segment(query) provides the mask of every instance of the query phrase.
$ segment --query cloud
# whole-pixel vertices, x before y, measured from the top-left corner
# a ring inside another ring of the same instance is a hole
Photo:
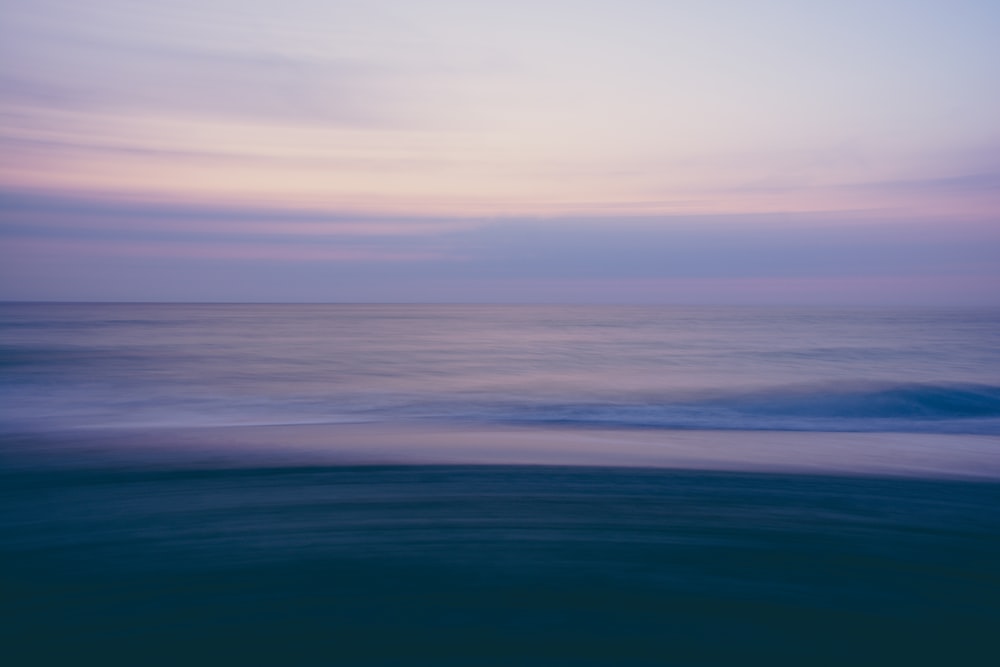
[[[412,125],[413,114],[401,112],[415,103],[405,72],[369,61],[347,58],[306,59],[276,54],[157,46],[76,38],[56,39],[45,34],[6,35],[8,56],[0,67],[0,101],[11,107],[50,107],[96,113],[117,112],[173,114],[250,120],[277,123],[299,123],[356,127],[391,127]]]
[[[438,218],[423,216],[360,216],[347,212],[114,200],[10,191],[0,194],[0,299],[112,299],[332,301],[513,301],[727,303],[993,303],[1000,283],[1000,230],[990,225],[937,221],[888,220],[859,214],[664,216]]]
[[[804,215],[785,217],[735,215],[727,216],[648,217],[608,220],[567,219],[559,220],[509,220],[462,232],[469,272],[543,277],[610,278],[720,278],[893,275],[902,272],[930,275],[982,270],[1000,272],[1000,234],[977,225],[854,219]]]
[[[6,240],[68,245],[76,243],[99,255],[102,242],[109,253],[241,260],[266,259],[308,262],[353,262],[347,273],[380,272],[391,263],[395,274],[413,279],[496,280],[557,280],[800,278],[912,275],[1000,274],[1000,230],[988,225],[941,220],[913,222],[846,214],[572,217],[441,218],[414,216],[362,216],[348,212],[116,201],[8,192],[0,195],[1,232]]]
[[[893,192],[903,192],[921,194],[939,192],[967,194],[973,194],[986,193],[1000,195],[1000,169],[995,171],[967,173],[938,177],[918,179],[886,181],[865,184],[861,187],[870,188]]]
[[[463,222],[405,217],[375,217],[335,211],[262,209],[255,207],[234,207],[100,200],[92,198],[0,191],[0,239],[8,256],[39,254],[82,254],[95,258],[141,257],[230,261],[365,262],[376,264],[387,262],[423,262],[445,259],[440,235]]]

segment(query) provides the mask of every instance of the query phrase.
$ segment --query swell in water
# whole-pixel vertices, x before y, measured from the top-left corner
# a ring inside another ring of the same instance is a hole
[[[1000,434],[1000,386],[965,383],[914,383],[886,384],[838,382],[743,389],[590,397],[588,393],[526,396],[505,394],[390,393],[372,396],[268,396],[246,397],[199,393],[195,387],[189,394],[116,390],[49,387],[34,400],[25,392],[11,399],[21,402],[21,408],[5,420],[8,430],[44,430],[79,427],[225,425],[426,421],[469,424],[551,424],[623,428],[720,430],[745,430]]]
[[[909,384],[883,385],[838,383],[829,385],[800,385],[759,389],[754,391],[716,392],[686,399],[625,403],[575,403],[511,406],[507,419],[514,421],[556,422],[570,424],[597,424],[617,427],[707,429],[834,431],[878,431],[1000,434],[1000,386],[972,384]]]

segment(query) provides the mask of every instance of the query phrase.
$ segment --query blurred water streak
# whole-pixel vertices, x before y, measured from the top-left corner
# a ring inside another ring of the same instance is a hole
[[[1000,311],[953,309],[692,308],[635,306],[588,306],[89,304],[7,304],[0,305],[0,355],[4,416],[0,426],[15,431],[107,426],[266,424],[424,420],[461,423],[550,423],[653,428],[1000,433]]]

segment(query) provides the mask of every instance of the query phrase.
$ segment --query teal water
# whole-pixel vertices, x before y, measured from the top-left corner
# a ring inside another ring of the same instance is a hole
[[[446,466],[318,467],[288,468],[115,469],[25,473],[3,478],[2,632],[7,664],[226,665],[780,665],[992,664],[1000,654],[995,641],[1000,605],[1000,483],[578,467]]]
[[[998,313],[966,310],[851,310],[607,307],[2,304],[3,415],[0,430],[0,628],[5,664],[391,666],[994,665],[1000,657],[994,633],[1000,625],[1000,485],[990,447],[999,446]],[[640,430],[646,447],[677,447],[678,434],[696,434],[687,447],[706,447],[721,470],[581,465],[432,465],[410,452],[411,463],[351,465],[322,454],[348,445],[400,451],[436,440],[451,442],[481,438],[478,448],[528,444],[559,434],[559,446],[617,446]],[[809,474],[746,469],[733,444],[771,439]],[[866,474],[839,468],[828,430],[872,448],[892,446]],[[287,457],[304,431],[285,425],[362,423],[369,425],[313,428],[309,448]],[[375,435],[352,442],[369,426]]]

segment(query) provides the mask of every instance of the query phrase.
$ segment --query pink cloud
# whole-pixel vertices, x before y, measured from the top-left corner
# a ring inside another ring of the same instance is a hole
[[[388,261],[417,261],[441,259],[442,253],[425,250],[384,250],[375,248],[353,247],[349,248],[315,245],[275,245],[233,242],[219,243],[205,243],[170,241],[143,242],[115,240],[17,239],[5,243],[6,252],[11,255],[56,256],[124,258],[151,258],[237,260],[373,262]]]

